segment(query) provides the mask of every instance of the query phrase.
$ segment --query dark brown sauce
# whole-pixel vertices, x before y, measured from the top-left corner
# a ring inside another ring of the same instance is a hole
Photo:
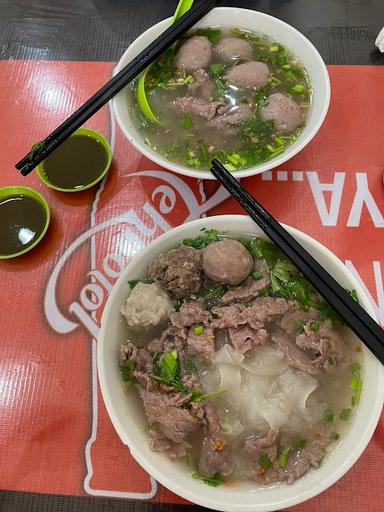
[[[43,231],[46,223],[46,213],[42,205],[37,201],[30,197],[22,195],[14,195],[0,200],[0,255],[11,255],[19,252],[30,246]]]
[[[103,172],[107,163],[108,157],[107,153],[101,142],[87,135],[76,135],[69,138],[48,157],[44,163],[44,173],[48,180],[54,185],[64,189],[68,189],[81,188],[96,180]]]

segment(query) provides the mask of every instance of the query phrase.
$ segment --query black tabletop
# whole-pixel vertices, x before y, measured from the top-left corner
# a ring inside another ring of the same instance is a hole
[[[148,27],[171,14],[176,4],[175,0],[0,0],[0,59],[116,61],[131,42]],[[384,65],[384,57],[374,46],[375,38],[384,24],[384,0],[228,0],[219,3],[225,6],[236,6],[258,10],[275,16],[289,23],[304,33],[316,46],[328,64]],[[101,498],[63,496],[16,492],[4,490],[0,493],[0,512],[84,511],[101,512],[107,511],[156,512],[183,510],[204,510],[200,508]]]

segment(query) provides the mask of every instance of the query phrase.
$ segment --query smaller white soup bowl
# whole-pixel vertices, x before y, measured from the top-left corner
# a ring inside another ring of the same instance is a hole
[[[297,140],[287,147],[284,153],[264,163],[242,170],[236,171],[236,177],[240,178],[255,175],[277,167],[291,158],[304,148],[312,139],[320,128],[327,113],[330,99],[330,87],[329,76],[324,61],[315,47],[304,35],[288,24],[276,18],[258,11],[228,7],[218,7],[209,12],[195,27],[200,28],[212,26],[235,27],[263,34],[280,42],[305,66],[312,85],[312,95],[311,104],[305,126]],[[124,89],[112,99],[116,119],[122,131],[132,145],[145,156],[165,168],[187,176],[204,179],[215,179],[208,170],[199,170],[173,162],[154,150],[145,143],[145,137],[136,127],[129,114],[129,102],[127,90]],[[115,73],[119,72],[125,66],[144,49],[170,25],[171,17],[151,27],[138,37],[128,48],[119,61],[115,69]]]
[[[198,236],[203,228],[212,228],[237,236],[247,234],[266,237],[249,217],[238,215],[223,215],[196,220],[172,229],[152,242],[130,262],[113,287],[103,312],[99,337],[97,358],[99,378],[102,393],[109,416],[122,442],[128,446],[132,455],[143,468],[159,482],[178,495],[196,504],[220,511],[237,512],[270,512],[295,505],[317,495],[332,485],[348,471],[363,452],[373,434],[381,413],[384,395],[384,372],[382,366],[367,349],[363,347],[362,362],[363,390],[356,414],[334,450],[325,457],[320,467],[311,471],[292,485],[281,484],[270,487],[261,487],[254,482],[239,482],[231,486],[210,487],[200,481],[193,479],[184,461],[172,462],[164,454],[151,452],[147,436],[142,427],[146,422],[143,405],[134,392],[125,394],[118,365],[119,347],[128,337],[125,319],[120,312],[121,307],[129,294],[128,280],[143,276],[149,264],[157,255],[178,245],[183,239]],[[361,305],[373,317],[374,311],[370,301],[357,281],[340,260],[324,246],[299,230],[285,226],[300,244],[327,269],[342,286],[356,290]]]

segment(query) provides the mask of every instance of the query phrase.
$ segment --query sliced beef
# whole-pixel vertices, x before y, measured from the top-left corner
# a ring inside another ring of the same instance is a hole
[[[150,446],[153,451],[158,452],[165,452],[171,460],[175,460],[186,456],[191,446],[187,441],[176,443],[166,437],[158,430],[153,426],[149,431],[149,436]]]
[[[164,437],[176,443],[181,443],[185,442],[189,434],[198,427],[199,423],[198,419],[192,415],[189,409],[180,407],[180,403],[177,398],[171,396],[163,393],[150,391],[140,387],[139,390],[140,397],[142,398],[147,416],[150,424],[154,424],[157,431],[161,433]]]
[[[147,349],[152,353],[159,353],[163,351],[163,343],[161,339],[158,339],[156,338],[147,345]]]
[[[208,278],[215,282],[232,285],[237,285],[244,281],[250,274],[253,268],[253,259],[250,253],[243,244],[235,240],[229,239],[225,239],[213,243],[209,245],[203,250],[202,259],[202,267],[204,272]]]
[[[211,61],[212,55],[212,45],[208,39],[208,38],[201,36],[193,36],[186,41],[180,48],[175,58],[175,62],[176,66],[183,67],[189,72],[198,70],[198,69],[207,67]]]
[[[260,457],[264,455],[268,456],[271,461],[272,462],[276,460],[278,451],[278,447],[277,438],[278,432],[274,430],[270,429],[265,436],[258,437],[254,437],[246,439],[244,443],[244,448],[246,455],[250,461],[254,464],[258,464]]]
[[[320,371],[314,364],[314,363],[310,358],[308,354],[298,348],[294,343],[289,336],[282,331],[278,331],[275,335],[272,336],[272,340],[284,355],[289,365],[292,367],[310,374],[316,374]]]
[[[315,332],[311,327],[315,321],[308,321],[304,326],[304,332],[296,336],[296,344],[297,346],[310,354],[313,361],[314,366],[318,368],[323,368],[329,371],[335,368],[336,363],[341,359],[342,353],[342,345],[337,332],[330,328],[321,325]],[[319,326],[318,322],[314,323]]]
[[[161,334],[160,341],[162,345],[162,351],[167,352],[172,350],[176,350],[179,352],[183,351],[185,348],[187,337],[187,328],[179,327],[171,325]]]
[[[251,88],[258,89],[265,86],[268,83],[269,71],[268,65],[263,62],[250,61],[245,63],[234,66],[226,75],[228,82],[240,88]]]
[[[261,345],[265,343],[268,335],[266,330],[261,328],[257,330],[253,329],[247,325],[246,325],[231,329],[228,330],[231,343],[236,350],[241,353],[244,353],[252,349],[256,346]]]
[[[296,334],[298,325],[304,323],[308,322],[310,320],[319,321],[320,317],[318,311],[313,308],[309,308],[308,310],[296,309],[292,309],[285,315],[281,319],[280,325],[283,330],[288,334]]]
[[[201,324],[207,326],[211,319],[211,315],[209,311],[205,310],[203,302],[196,301],[194,302],[184,302],[179,311],[171,315],[171,323],[177,327],[189,327],[193,325]]]
[[[139,348],[134,345],[129,341],[121,345],[119,357],[119,363],[121,367],[125,366],[127,361],[133,360],[136,364],[136,369],[141,370],[148,373],[151,373],[153,369],[153,361],[151,356],[148,351],[143,348]]]
[[[325,454],[325,449],[330,440],[329,435],[320,428],[319,431],[312,435],[308,442],[306,447],[291,454],[288,458],[286,467],[282,470],[279,471],[278,477],[279,481],[286,480],[288,484],[292,484],[296,480],[300,478],[312,467],[318,468]]]
[[[180,298],[189,297],[192,293],[197,293],[201,286],[201,251],[188,246],[182,246],[159,255],[150,263],[148,270],[148,276],[156,281],[165,289],[173,293]]]
[[[242,104],[232,107],[226,107],[218,110],[218,114],[207,122],[207,126],[211,128],[219,129],[224,131],[228,131],[234,126],[239,125],[251,117],[253,113],[253,106],[249,104]]]
[[[302,123],[302,114],[299,105],[292,99],[280,93],[274,93],[268,97],[266,105],[260,109],[260,116],[263,121],[273,120],[277,132],[281,134],[290,134]]]
[[[187,341],[187,350],[188,354],[196,355],[200,358],[206,360],[211,361],[215,353],[215,337],[214,332],[212,328],[205,327],[203,332],[197,335],[192,327],[189,331]]]
[[[255,302],[249,307],[244,309],[243,316],[251,327],[255,329],[259,329],[261,324],[269,322],[276,317],[285,314],[289,310],[290,306],[288,302],[282,298],[264,297],[262,298],[257,298]]]
[[[244,284],[238,287],[232,289],[228,291],[223,295],[222,300],[223,304],[229,304],[235,302],[247,302],[253,299],[258,296],[260,290],[264,289],[270,285],[270,279],[268,275],[266,275],[256,281],[252,276],[247,279]]]
[[[200,473],[206,476],[211,477],[218,473],[224,476],[229,475],[233,469],[229,457],[227,443],[222,433],[215,407],[210,403],[204,404],[204,437],[200,454],[199,469]]]
[[[242,353],[266,342],[268,333],[264,326],[276,317],[286,313],[290,307],[286,300],[279,298],[266,297],[257,299],[252,305],[248,307],[244,304],[239,303],[228,306],[212,308],[212,314],[219,317],[213,320],[211,327],[221,329],[228,328],[229,335],[231,342],[235,349]]]
[[[152,379],[150,375],[140,370],[134,370],[132,374],[137,383],[141,386],[147,390],[152,391],[159,389],[159,383]],[[172,388],[172,391],[174,391],[174,388]]]
[[[221,61],[225,63],[229,63],[234,60],[238,59],[242,59],[247,60],[252,58],[252,48],[250,44],[246,41],[237,37],[223,37],[219,42],[214,48],[214,52]]]
[[[213,315],[217,316],[219,318],[214,319],[211,325],[215,328],[221,329],[228,328],[235,328],[239,325],[244,325],[246,322],[242,315],[245,308],[245,304],[240,304],[232,304],[229,306],[225,306],[221,307],[219,306],[213,307],[211,311]]]
[[[191,96],[184,96],[175,99],[171,106],[174,110],[180,113],[187,113],[194,117],[200,118],[204,119],[208,121],[212,120],[216,115],[219,108],[226,104],[221,101],[214,101],[210,102],[204,99]]]
[[[188,90],[190,94],[196,97],[206,100],[212,96],[213,92],[214,85],[212,81],[207,72],[203,69],[199,69],[199,70],[195,72],[193,76],[194,80],[191,84],[188,85]]]

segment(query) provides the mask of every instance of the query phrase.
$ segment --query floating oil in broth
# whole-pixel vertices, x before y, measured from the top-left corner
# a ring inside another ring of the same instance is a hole
[[[43,231],[46,223],[46,213],[42,205],[37,201],[28,196],[20,195],[14,195],[0,200],[0,224],[1,228],[0,241],[0,254],[5,255],[9,255],[17,253],[25,249],[33,243]]]
[[[47,158],[44,162],[44,174],[51,183],[56,186],[65,189],[76,189],[81,188],[95,181],[103,172],[107,163],[108,157],[107,153],[101,142],[87,135],[74,135],[68,139]]]

